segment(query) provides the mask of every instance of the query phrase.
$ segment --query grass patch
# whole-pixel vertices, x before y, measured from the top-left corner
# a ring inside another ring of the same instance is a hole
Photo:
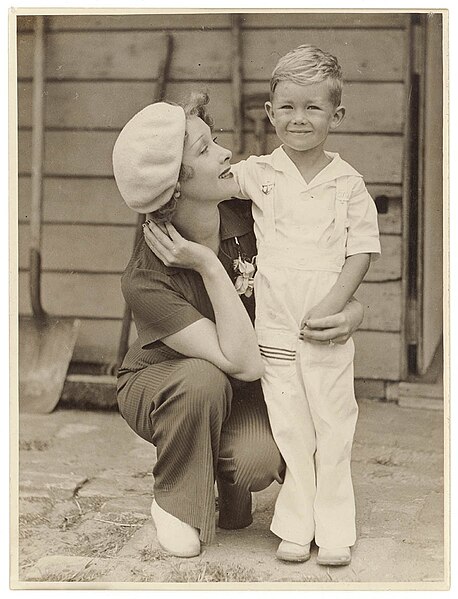
[[[104,512],[99,514],[93,518],[95,521],[100,522],[111,525],[125,527],[131,527],[135,528],[144,525],[144,521],[149,518],[146,516],[139,519],[137,515],[131,513],[121,512],[123,513],[111,512]]]
[[[78,545],[73,549],[77,549],[77,555],[82,556],[111,558],[116,556],[119,551],[126,543],[134,533],[135,529],[122,527],[113,528],[105,532],[95,530],[93,534],[78,534]]]
[[[382,456],[374,458],[370,461],[373,463],[389,467],[392,467],[399,466],[399,463],[394,460],[392,456],[388,455],[389,456]]]
[[[30,526],[34,527],[42,525],[49,525],[49,518],[39,513],[27,513],[19,515],[19,524],[23,526]]]
[[[51,442],[46,441],[38,440],[27,441],[23,440],[19,442],[19,451],[43,451],[49,448]]]
[[[33,581],[57,583],[62,582],[91,582],[100,578],[101,572],[94,568],[92,560],[77,572],[72,574],[65,571],[59,572],[48,572],[45,577],[35,578],[28,578],[27,581]]]
[[[171,568],[166,576],[165,582],[191,583],[214,582],[260,582],[259,577],[254,570],[237,564],[228,566],[219,564],[213,564],[208,562],[204,562],[194,566],[181,564],[171,564]]]
[[[19,539],[26,539],[37,534],[37,528],[42,527],[49,528],[50,523],[48,518],[42,514],[38,513],[29,513],[25,514],[20,514],[18,521],[18,535]]]
[[[95,497],[82,497],[78,495],[73,499],[78,501],[79,507],[84,514],[91,512],[99,512],[101,507],[106,502],[106,498],[94,496]]]
[[[148,471],[144,472],[138,472],[131,475],[133,479],[134,478],[141,479],[143,478],[152,477],[152,473],[151,471]]]
[[[328,574],[327,576],[310,576],[310,575],[302,577],[303,578],[299,581],[301,582],[312,583],[316,583],[327,582],[332,581],[332,577]]]
[[[150,547],[144,547],[140,552],[140,557],[141,561],[147,562],[160,561],[165,560],[171,557],[170,555],[164,552],[159,549],[153,549]]]

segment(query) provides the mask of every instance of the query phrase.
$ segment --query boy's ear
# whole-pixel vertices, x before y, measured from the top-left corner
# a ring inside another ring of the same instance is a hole
[[[335,111],[332,119],[330,128],[333,130],[340,126],[345,116],[345,114],[346,110],[344,106],[338,106]]]
[[[275,127],[275,121],[272,104],[270,101],[266,101],[264,106],[265,108],[266,113],[272,125]]]

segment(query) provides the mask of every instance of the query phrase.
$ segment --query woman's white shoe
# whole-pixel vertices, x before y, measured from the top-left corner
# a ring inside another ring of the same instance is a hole
[[[156,527],[158,541],[162,549],[175,556],[180,557],[194,557],[200,554],[200,543],[198,530],[165,511],[157,503],[154,499],[151,508],[151,514]]]

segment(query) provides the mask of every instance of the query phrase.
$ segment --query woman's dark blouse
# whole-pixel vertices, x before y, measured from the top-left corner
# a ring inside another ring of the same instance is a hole
[[[124,297],[131,309],[138,334],[138,338],[128,351],[117,376],[138,371],[153,364],[184,357],[167,346],[160,340],[183,329],[203,317],[214,320],[213,309],[202,280],[197,272],[187,269],[167,267],[151,252],[142,237],[135,249],[122,278],[121,284]],[[243,258],[251,260],[256,253],[256,245],[249,202],[234,199],[223,202],[219,206],[221,220],[220,229],[221,240],[219,258],[231,279],[235,281],[237,274],[233,268],[233,260],[241,254]],[[240,296],[252,320],[254,319],[254,297]]]

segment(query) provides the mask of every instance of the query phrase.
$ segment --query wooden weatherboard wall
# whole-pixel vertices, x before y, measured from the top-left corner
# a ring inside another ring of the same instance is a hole
[[[209,92],[220,144],[233,148],[234,129],[230,56],[231,40],[231,15],[227,14],[173,15],[59,15],[46,17],[46,111],[42,293],[45,309],[51,314],[81,318],[82,325],[73,359],[81,361],[109,362],[115,360],[124,306],[118,282],[131,252],[137,216],[124,206],[112,178],[111,151],[119,130],[132,115],[152,100],[167,31],[173,35],[174,47],[166,98],[178,101],[194,90]],[[355,335],[357,354],[355,365],[356,376],[364,379],[396,380],[400,379],[401,323],[401,206],[406,56],[407,14],[282,14],[267,13],[241,15],[242,93],[268,93],[268,77],[279,56],[302,43],[313,43],[339,56],[345,75],[344,100],[348,112],[342,127],[328,139],[327,149],[339,152],[363,174],[373,197],[379,197],[382,258],[373,265],[357,296],[367,309],[362,329]],[[33,34],[33,17],[19,16],[17,46],[18,68],[19,164],[19,313],[31,313],[28,292],[28,226],[30,214],[30,159]],[[253,123],[243,119],[244,152],[234,156],[234,161],[254,151]],[[267,151],[279,144],[270,127],[267,134]]]

